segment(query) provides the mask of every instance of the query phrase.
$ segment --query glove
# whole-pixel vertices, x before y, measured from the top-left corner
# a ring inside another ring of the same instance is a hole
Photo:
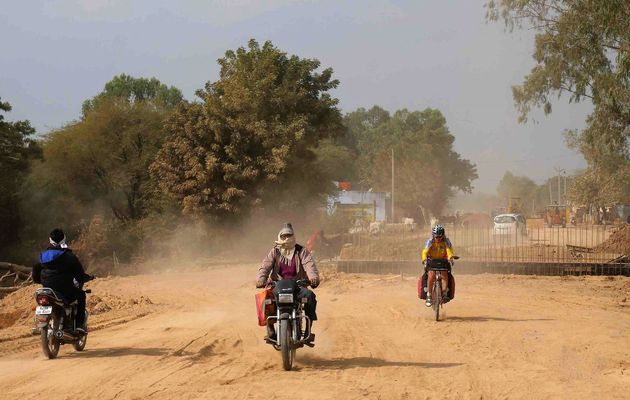
[[[310,279],[310,287],[314,289],[318,287],[320,282],[319,279],[320,278],[312,278],[314,279]]]
[[[264,288],[266,285],[266,281],[264,280],[258,280],[256,283],[256,288]]]

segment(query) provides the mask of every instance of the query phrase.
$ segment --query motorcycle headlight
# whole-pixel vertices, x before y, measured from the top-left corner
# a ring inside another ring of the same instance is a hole
[[[292,293],[284,294],[280,293],[279,295],[278,293],[278,302],[281,303],[293,303],[293,295]]]

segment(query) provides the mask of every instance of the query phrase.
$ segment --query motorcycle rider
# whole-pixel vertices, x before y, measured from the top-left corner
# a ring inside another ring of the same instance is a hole
[[[422,253],[422,262],[425,267],[425,272],[427,272],[427,259],[445,259],[452,263],[453,261],[453,253],[451,241],[446,236],[444,226],[437,224],[432,229],[432,236],[426,243]],[[442,279],[442,291],[445,302],[446,301],[450,300],[448,293],[448,271],[440,271]],[[432,288],[436,278],[435,273],[436,272],[429,269],[428,274],[427,287]],[[431,296],[430,289],[428,289],[427,292],[426,305],[427,307],[431,306]]]
[[[319,274],[313,258],[308,249],[296,243],[293,227],[290,223],[286,223],[279,232],[277,239],[274,246],[265,258],[257,273],[256,284],[256,288],[263,288],[272,281],[277,281],[281,279],[303,279],[308,278],[310,281],[310,286],[314,289],[319,285],[320,281]],[[312,326],[313,321],[317,320],[316,307],[316,297],[314,292],[305,287],[301,287],[297,297],[308,299],[304,307],[305,314],[309,317]],[[267,327],[268,339],[276,340],[276,333],[274,327],[273,322],[267,321]],[[305,339],[310,342],[314,341],[314,335],[311,330],[311,336]],[[306,329],[304,333],[306,336]]]
[[[57,228],[52,231],[49,238],[50,245],[44,252],[40,253],[40,262],[33,267],[33,281],[60,293],[66,301],[71,302],[77,299],[76,333],[81,334],[87,333],[87,328],[85,322],[86,295],[82,289],[84,283],[94,278],[93,276],[86,274],[82,265],[75,254],[67,247],[65,234],[62,230]]]

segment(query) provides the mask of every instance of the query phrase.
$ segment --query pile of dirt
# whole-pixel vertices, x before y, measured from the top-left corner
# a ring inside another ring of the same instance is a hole
[[[611,234],[609,238],[605,241],[594,248],[596,252],[618,253],[624,255],[630,255],[630,224],[624,224]]]
[[[149,304],[153,304],[149,297],[140,296],[140,299],[132,298],[125,299],[119,296],[106,294],[101,296],[94,295],[88,297],[87,304],[88,312],[92,315],[98,315],[113,310],[122,310],[132,308],[139,305]]]
[[[40,285],[31,285],[18,290],[8,295],[0,300],[0,329],[4,329],[16,325],[27,325],[31,323],[33,318],[35,305],[34,292]],[[154,304],[149,297],[141,296],[138,298],[127,297],[127,298],[111,294],[104,294],[102,295],[88,295],[87,302],[87,310],[92,315],[104,314],[111,311],[115,311],[133,309],[141,306]]]
[[[30,285],[7,295],[5,298],[0,299],[0,330],[14,325],[17,323],[24,323],[31,320],[33,315],[33,307],[35,306],[34,293],[37,286],[35,285]]]

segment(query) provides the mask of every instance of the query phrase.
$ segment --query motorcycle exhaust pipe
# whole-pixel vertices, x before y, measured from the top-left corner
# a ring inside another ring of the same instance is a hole
[[[55,338],[59,340],[69,341],[76,340],[76,338],[68,333],[63,331],[64,330],[56,330],[54,334]]]

